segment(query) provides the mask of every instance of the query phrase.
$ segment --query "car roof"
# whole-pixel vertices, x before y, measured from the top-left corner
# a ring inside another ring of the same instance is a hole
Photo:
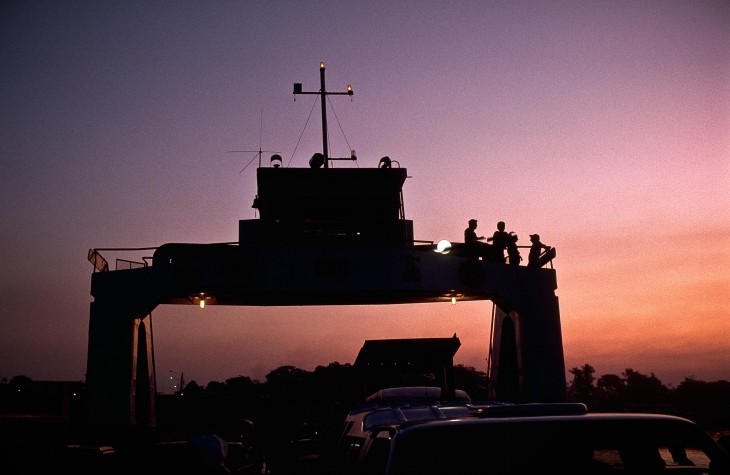
[[[631,413],[558,413],[570,407],[553,407],[553,414],[538,411],[538,407],[531,407],[526,411],[518,404],[513,407],[500,407],[467,417],[452,419],[409,421],[393,426],[376,428],[371,432],[371,437],[385,439],[389,445],[388,473],[441,473],[446,469],[465,474],[464,467],[486,467],[493,473],[504,473],[513,465],[539,463],[548,466],[582,460],[585,455],[598,451],[604,456],[617,456],[625,463],[624,454],[639,453],[643,455],[659,454],[659,447],[690,447],[715,466],[716,473],[726,473],[730,463],[728,456],[709,434],[691,420],[667,414]]]
[[[426,431],[473,431],[477,433],[483,431],[491,431],[498,425],[501,432],[507,426],[518,432],[530,427],[529,431],[542,431],[537,427],[544,427],[546,431],[559,432],[563,430],[575,431],[577,425],[583,431],[629,431],[635,434],[646,433],[656,437],[663,431],[671,432],[680,430],[695,437],[703,437],[708,434],[692,421],[682,417],[666,414],[636,413],[590,413],[583,403],[537,403],[517,404],[492,402],[484,405],[472,404],[439,407],[433,406],[413,406],[381,409],[365,414],[361,430],[365,433],[373,433],[386,428],[405,435],[411,432]]]
[[[581,434],[588,435],[597,440],[607,439],[620,432],[625,437],[632,438],[651,437],[657,439],[668,437],[675,437],[677,432],[682,432],[686,438],[709,438],[708,434],[692,421],[678,416],[663,414],[633,413],[539,413],[535,410],[520,413],[521,408],[517,404],[511,412],[508,407],[498,407],[493,411],[486,407],[484,411],[467,416],[448,419],[437,419],[414,421],[406,421],[396,426],[399,438],[406,437],[411,433],[423,432],[436,433],[449,433],[457,431],[463,434],[483,434],[494,431],[497,427],[501,435],[518,434],[538,437],[546,435],[561,436],[568,434]]]
[[[362,418],[365,426],[401,424],[410,421],[416,421],[448,419],[471,417],[523,417],[531,415],[586,414],[587,408],[583,403],[516,404],[508,402],[494,401],[469,402],[465,401],[444,401],[416,402],[396,401],[392,402],[368,403],[354,407],[349,414],[349,418]]]
[[[481,411],[484,406],[475,406],[471,404],[446,404],[412,405],[403,405],[378,408],[363,415],[363,431],[367,432],[378,426],[401,424],[408,422],[418,422],[430,420],[444,420],[460,418],[471,417]]]

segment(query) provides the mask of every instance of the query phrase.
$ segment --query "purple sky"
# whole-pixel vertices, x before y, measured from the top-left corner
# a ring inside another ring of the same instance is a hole
[[[0,255],[0,378],[24,374],[34,379],[81,380],[85,374],[92,265],[85,259],[89,248],[152,247],[169,242],[236,242],[238,220],[256,218],[251,207],[255,191],[255,153],[227,154],[230,149],[280,151],[286,166],[306,166],[311,153],[322,151],[317,96],[292,96],[293,82],[313,92],[319,89],[319,61],[326,62],[327,90],[342,91],[352,83],[355,96],[329,98],[336,114],[329,114],[330,155],[347,156],[355,148],[359,167],[374,167],[385,154],[409,170],[404,192],[406,218],[413,220],[416,239],[460,241],[469,218],[479,219],[478,233],[490,235],[499,219],[527,245],[532,232],[557,249],[556,265],[567,369],[589,363],[600,376],[630,368],[674,385],[689,377],[707,381],[730,378],[730,5],[723,1],[368,2],[228,1],[88,2],[4,1],[0,7],[0,203],[3,219]],[[161,306],[152,314],[159,389],[169,391],[164,377],[173,370],[201,384],[242,374],[258,379],[281,364],[308,369],[335,361],[352,364],[365,339],[459,336],[463,344],[454,361],[485,371],[491,302],[400,306],[282,308]],[[140,259],[149,253],[103,254],[108,259]]]

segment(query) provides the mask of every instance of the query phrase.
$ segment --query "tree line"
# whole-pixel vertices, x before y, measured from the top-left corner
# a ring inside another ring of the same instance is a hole
[[[647,375],[627,367],[621,374],[605,374],[597,377],[593,366],[586,364],[568,370],[572,377],[567,383],[566,392],[568,401],[585,403],[592,412],[624,411],[673,413],[701,420],[713,421],[725,427],[730,427],[730,381],[722,380],[707,382],[688,377],[675,387],[665,385],[652,373]],[[183,399],[207,399],[231,396],[240,401],[294,401],[315,406],[325,404],[335,405],[346,413],[349,408],[359,403],[376,388],[400,386],[439,386],[438,377],[432,373],[392,375],[377,381],[377,386],[367,387],[363,381],[363,375],[353,364],[334,362],[324,366],[317,366],[312,372],[293,366],[281,366],[267,373],[263,382],[246,376],[235,376],[222,382],[212,381],[203,386],[192,380],[172,396]],[[489,400],[488,378],[486,373],[469,366],[453,365],[454,387],[465,390],[475,402]],[[5,409],[9,409],[8,404],[19,394],[18,389],[23,389],[26,396],[33,382],[25,376],[15,376],[9,382],[4,379],[0,385],[0,395]]]
[[[597,376],[593,365],[585,364],[569,370],[571,377],[567,383],[566,396],[568,401],[585,403],[591,411],[600,412],[661,412],[687,416],[710,425],[717,424],[730,428],[730,380],[702,381],[688,376],[675,387],[666,385],[653,373],[647,375],[627,367],[621,374],[605,374]],[[222,382],[213,381],[203,387],[191,380],[180,393],[187,396],[203,393],[232,393],[276,400],[289,399],[304,401],[336,401],[348,408],[362,401],[370,392],[362,386],[362,376],[353,365],[335,362],[325,366],[317,366],[314,371],[308,371],[292,366],[282,366],[266,374],[265,381],[261,382],[245,376],[238,376]],[[454,365],[454,384],[456,388],[465,390],[475,401],[489,400],[488,378],[486,373],[469,366]],[[400,375],[387,381],[382,381],[381,387],[396,386],[427,385],[438,386],[437,376],[432,373]]]

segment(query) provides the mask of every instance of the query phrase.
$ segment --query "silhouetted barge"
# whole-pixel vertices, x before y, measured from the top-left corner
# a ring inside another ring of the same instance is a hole
[[[278,155],[272,157],[271,165],[257,168],[257,194],[253,202],[260,218],[240,220],[237,242],[204,244],[168,243],[155,248],[151,265],[145,263],[110,272],[98,248],[90,250],[89,257],[98,272],[92,273],[87,378],[89,421],[101,439],[119,430],[156,424],[155,406],[156,382],[152,356],[151,313],[159,304],[262,306],[343,305],[371,305],[492,300],[491,341],[484,341],[489,353],[489,386],[493,399],[538,402],[559,402],[565,399],[565,373],[555,270],[511,265],[481,260],[462,251],[459,245],[440,247],[432,240],[415,240],[412,221],[405,218],[402,188],[408,173],[397,161],[384,156],[374,168],[332,168],[327,150],[325,100],[328,94],[353,94],[326,92],[323,63],[320,67],[321,88],[318,92],[306,93],[296,84],[294,94],[320,94],[323,105],[323,153],[314,154],[308,168],[284,168]]]

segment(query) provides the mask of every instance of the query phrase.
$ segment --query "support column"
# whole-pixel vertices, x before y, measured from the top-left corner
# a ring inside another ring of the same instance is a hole
[[[135,333],[135,323],[133,318],[120,312],[119,306],[92,302],[90,306],[90,315],[86,383],[86,402],[87,428],[91,438],[112,444],[119,435],[120,430],[131,425],[132,419],[130,402],[132,390],[132,352]]]
[[[91,442],[115,445],[134,427],[150,427],[156,424],[155,406],[154,402],[156,389],[151,328],[151,311],[159,303],[155,286],[139,277],[147,273],[128,271],[92,274],[92,293],[96,299],[90,305],[85,401],[87,434]]]
[[[497,306],[492,339],[493,351],[491,361],[489,386],[491,398],[516,402],[563,402],[567,399],[563,345],[558,299],[550,285],[545,285],[543,275],[549,279],[550,275],[542,269],[534,269],[545,274],[521,275],[519,285],[501,286],[499,296],[495,301]]]
[[[514,311],[507,313],[497,306],[493,339],[493,354],[491,362],[489,387],[490,391],[489,398],[514,402],[563,402],[567,399],[564,358],[559,316],[558,312],[520,313]],[[558,297],[554,297],[556,307]]]

